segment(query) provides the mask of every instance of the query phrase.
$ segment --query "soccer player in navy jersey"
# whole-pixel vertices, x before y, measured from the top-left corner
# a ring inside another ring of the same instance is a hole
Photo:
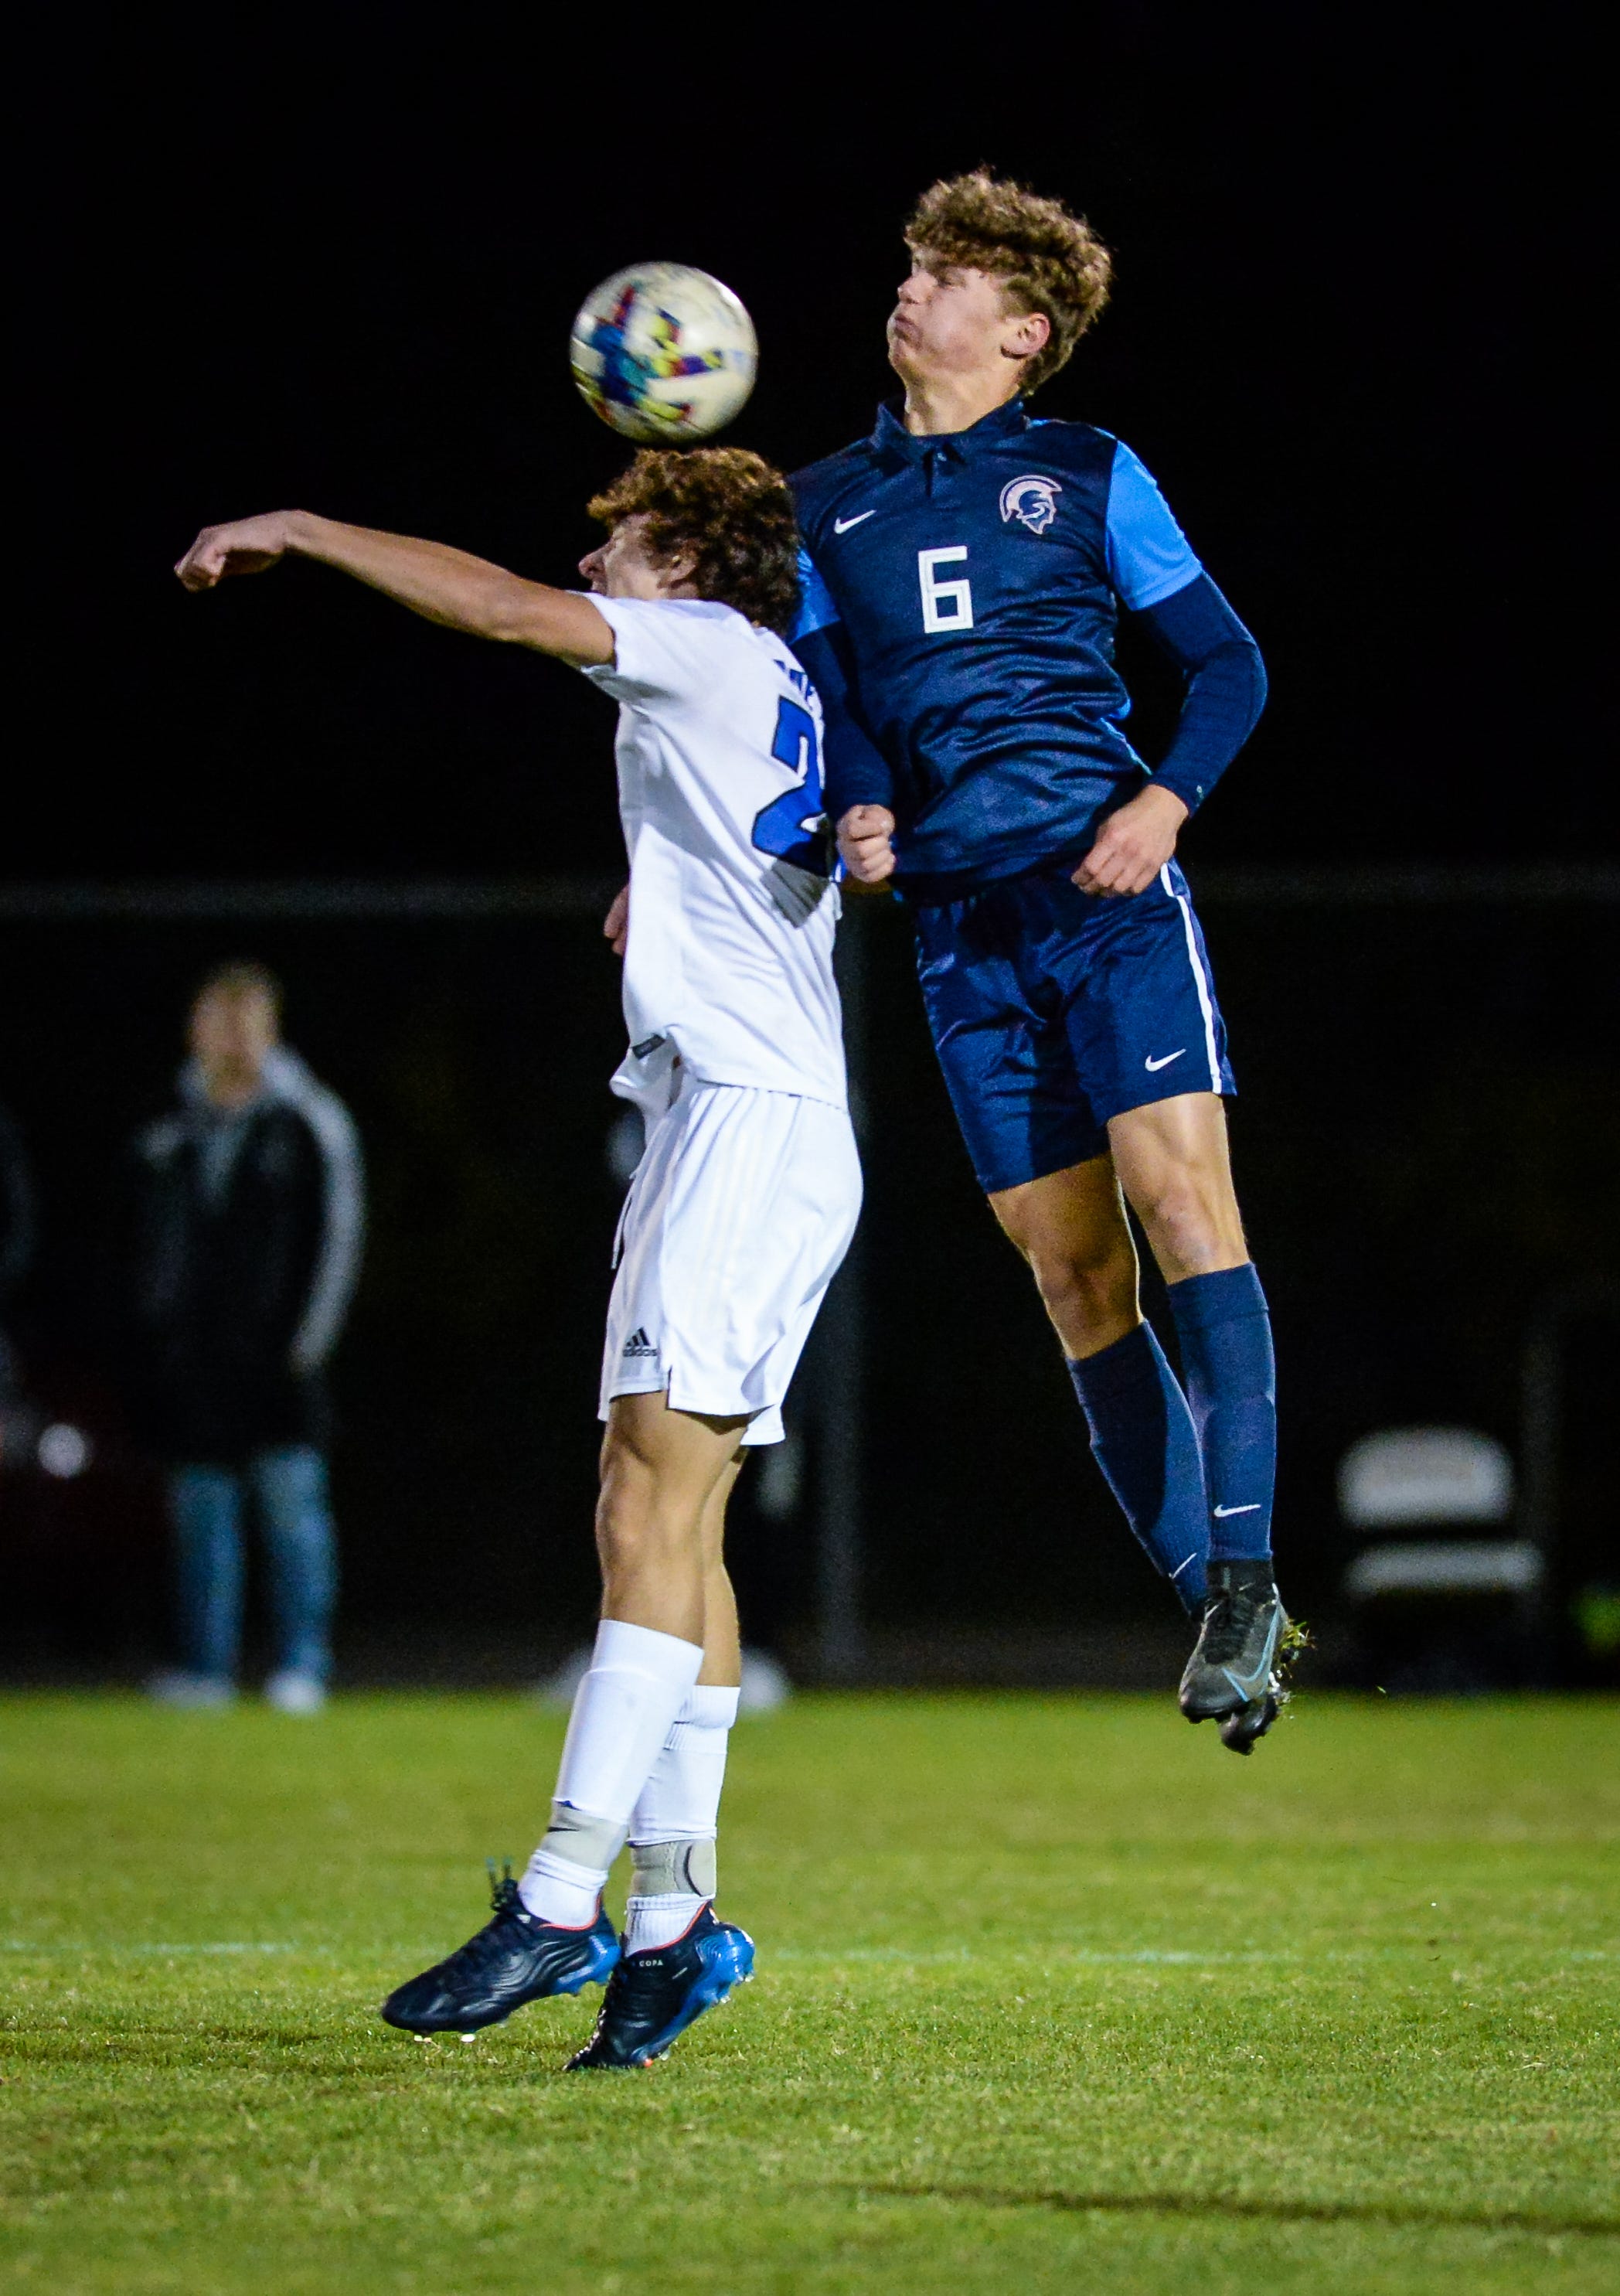
[[[1259,650],[1185,539],[1152,478],[1125,444],[1086,422],[1036,421],[1027,400],[1062,365],[1107,300],[1110,257],[1086,224],[1060,204],[981,172],[935,184],[905,231],[913,264],[888,324],[889,360],[905,390],[901,411],[883,407],[871,437],[797,474],[803,602],[792,638],[827,713],[827,804],[850,876],[897,890],[912,910],[928,1020],[967,1147],[998,1221],[1028,1263],[1064,1351],[1098,1460],[1133,1530],[1200,1626],[1179,1696],[1189,1719],[1215,1718],[1226,1745],[1247,1754],[1277,1714],[1287,1620],[1274,1582],[1270,1535],[1275,1461],[1274,1368],[1267,1304],[1248,1250],[1231,1178],[1222,1098],[1236,1089],[1204,939],[1174,854],[1179,832],[1248,736],[1266,692]],[[1124,730],[1130,701],[1112,659],[1120,606],[1138,619],[1185,681],[1180,719],[1167,750],[1150,770]],[[1128,1200],[1169,1286],[1184,1386],[1141,1315]]]

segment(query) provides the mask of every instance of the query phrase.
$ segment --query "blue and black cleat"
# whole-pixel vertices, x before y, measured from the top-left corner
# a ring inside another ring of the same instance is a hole
[[[381,2005],[380,2014],[390,2025],[421,2037],[446,2031],[468,2035],[502,2021],[529,2002],[552,1996],[577,1994],[585,1984],[607,1982],[619,1958],[619,1941],[603,1912],[587,1927],[569,1928],[544,1922],[526,1909],[509,1869],[492,1889],[493,1918],[454,1954],[398,1988]]]
[[[569,2060],[567,2070],[642,2068],[666,2054],[683,2031],[752,1974],[756,1949],[740,1927],[718,1921],[707,1903],[684,1934],[672,1945],[621,1957],[611,1976],[591,2042]]]
[[[1305,1640],[1283,1610],[1268,1560],[1212,1562],[1208,1572],[1209,1587],[1198,1641],[1182,1679],[1178,1702],[1189,1721],[1217,1720],[1223,1744],[1244,1756],[1272,1726],[1287,1699],[1286,1666]]]

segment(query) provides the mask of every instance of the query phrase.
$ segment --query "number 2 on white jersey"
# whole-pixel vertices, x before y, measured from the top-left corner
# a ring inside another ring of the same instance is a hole
[[[924,629],[930,634],[970,629],[975,626],[970,585],[967,578],[947,581],[938,580],[937,570],[945,564],[967,561],[967,545],[955,545],[919,551],[918,564]]]
[[[816,724],[810,713],[793,700],[781,698],[770,754],[796,775],[796,784],[759,811],[753,824],[752,841],[757,849],[779,857],[813,873],[827,876],[832,864],[826,829],[819,742]]]

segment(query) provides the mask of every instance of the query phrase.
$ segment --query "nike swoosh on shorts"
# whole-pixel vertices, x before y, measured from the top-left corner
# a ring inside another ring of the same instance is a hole
[[[1185,1049],[1184,1046],[1170,1054],[1156,1059],[1150,1056],[1145,1058],[1144,1065],[1148,1071],[1154,1072],[1159,1070],[1183,1055]]]

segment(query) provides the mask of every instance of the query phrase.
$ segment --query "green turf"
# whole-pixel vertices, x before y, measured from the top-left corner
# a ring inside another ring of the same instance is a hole
[[[515,1701],[374,1696],[341,1701],[323,1719],[169,1715],[119,1699],[0,1701],[4,2005],[0,2144],[6,2284],[71,2292],[421,2292],[744,2296],[744,2292],[1301,2291],[1615,2291],[1619,2285],[1620,1710],[1593,1701],[1403,1704],[1311,1697],[1247,1764],[1181,1724],[1167,1699],[807,1698],[737,1733],[722,1851],[723,1906],[757,1935],[760,1976],[647,2074],[560,2078],[598,1999],[539,2005],[470,2046],[395,2037],[372,2013],[383,1991],[481,1920],[484,1853],[526,1854],[548,1790],[560,1726]]]

